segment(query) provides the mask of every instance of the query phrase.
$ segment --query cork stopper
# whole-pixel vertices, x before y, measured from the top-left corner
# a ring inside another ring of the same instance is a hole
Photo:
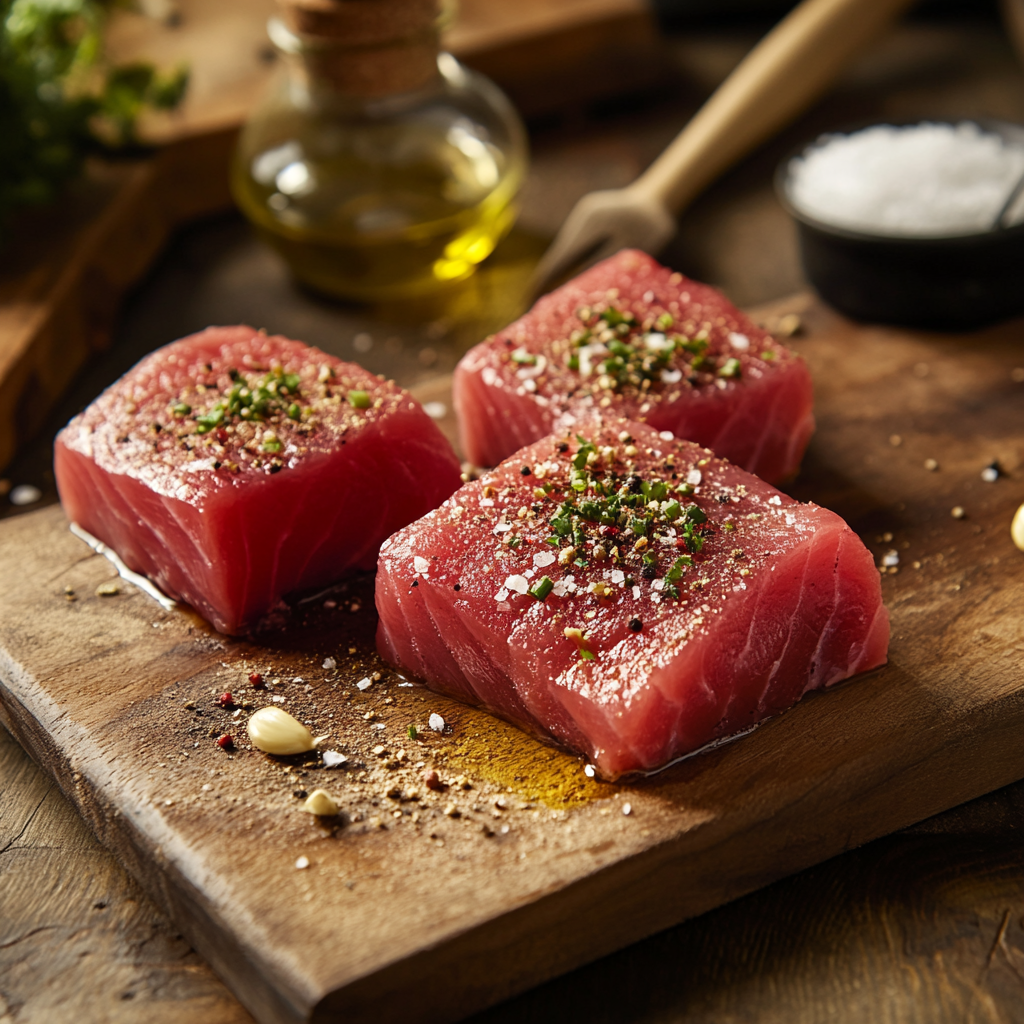
[[[345,95],[371,97],[408,92],[422,87],[436,77],[441,0],[279,0],[283,22],[302,44],[302,55],[310,74]]]

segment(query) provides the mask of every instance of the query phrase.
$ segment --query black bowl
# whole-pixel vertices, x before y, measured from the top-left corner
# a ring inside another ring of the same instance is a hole
[[[855,320],[960,332],[978,328],[1024,313],[1024,224],[967,235],[916,238],[869,235],[823,223],[797,209],[790,196],[790,157],[778,167],[775,191],[796,222],[804,271],[811,284],[828,303]],[[977,121],[983,128],[1024,143],[1024,127],[1003,122]],[[800,156],[814,146],[814,142],[793,156]]]

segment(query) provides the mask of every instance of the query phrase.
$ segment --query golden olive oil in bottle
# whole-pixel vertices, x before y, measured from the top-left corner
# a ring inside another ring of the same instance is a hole
[[[241,135],[232,169],[232,190],[242,211],[285,260],[295,278],[314,289],[346,299],[372,302],[424,295],[469,276],[514,223],[515,201],[528,164],[525,133],[513,107],[494,84],[439,50],[436,0],[384,0],[371,4],[339,0],[305,8],[302,0],[289,0],[284,19],[270,22],[271,37],[284,59],[268,95],[254,111]]]

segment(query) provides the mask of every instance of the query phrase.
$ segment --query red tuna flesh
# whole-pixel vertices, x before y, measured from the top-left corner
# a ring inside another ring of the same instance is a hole
[[[640,251],[624,250],[539,300],[526,315],[468,352],[455,370],[454,397],[464,455],[474,464],[491,467],[557,428],[559,416],[589,414],[636,419],[713,449],[720,456],[773,483],[794,476],[814,428],[811,378],[803,361],[750,320],[714,289],[681,276]]]
[[[811,504],[802,504],[692,442],[664,439],[644,424],[621,421],[588,431],[584,443],[572,434],[548,436],[458,491],[444,505],[392,536],[381,548],[376,585],[379,651],[388,661],[440,691],[488,709],[587,757],[604,778],[657,768],[720,737],[730,736],[796,703],[804,695],[885,663],[889,631],[877,570],[866,547],[838,515]]]
[[[170,344],[145,358],[69,423],[56,439],[54,472],[67,516],[116,551],[131,569],[151,577],[168,595],[188,602],[225,634],[249,630],[290,591],[331,583],[349,570],[373,569],[380,543],[393,532],[436,506],[460,484],[459,462],[447,441],[419,405],[396,385],[302,343],[240,326],[212,328]]]

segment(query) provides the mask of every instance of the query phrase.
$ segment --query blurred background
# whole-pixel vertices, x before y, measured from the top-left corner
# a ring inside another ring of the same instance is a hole
[[[0,149],[1,167],[29,166],[21,205],[0,189],[0,419],[0,489],[6,496],[23,483],[53,501],[48,446],[57,427],[141,356],[167,341],[213,323],[246,322],[307,341],[410,385],[450,372],[462,351],[523,311],[530,270],[577,199],[593,189],[622,187],[634,180],[790,5],[760,0],[495,0],[463,0],[441,42],[465,64],[491,78],[509,97],[529,130],[530,163],[520,193],[517,225],[472,277],[427,299],[358,305],[331,300],[295,283],[282,263],[237,212],[229,187],[229,166],[241,125],[279,72],[282,57],[268,39],[267,20],[280,11],[274,0],[147,0],[138,8],[102,6],[98,67],[77,79],[92,88],[91,135],[62,126],[69,140],[63,151],[32,135],[39,118],[26,117],[22,150]],[[771,175],[780,159],[826,130],[880,120],[979,117],[1024,121],[1024,91],[1013,29],[1024,30],[1021,0],[924,0],[857,59],[810,110],[707,190],[684,214],[662,258],[687,274],[711,282],[748,308],[804,289],[792,225],[772,192]],[[31,57],[32,74],[44,75],[55,36],[41,30]],[[0,516],[21,509],[0,495]],[[6,68],[16,67],[8,31]],[[13,75],[1,100],[10,110]],[[35,9],[21,0],[8,11]]]

